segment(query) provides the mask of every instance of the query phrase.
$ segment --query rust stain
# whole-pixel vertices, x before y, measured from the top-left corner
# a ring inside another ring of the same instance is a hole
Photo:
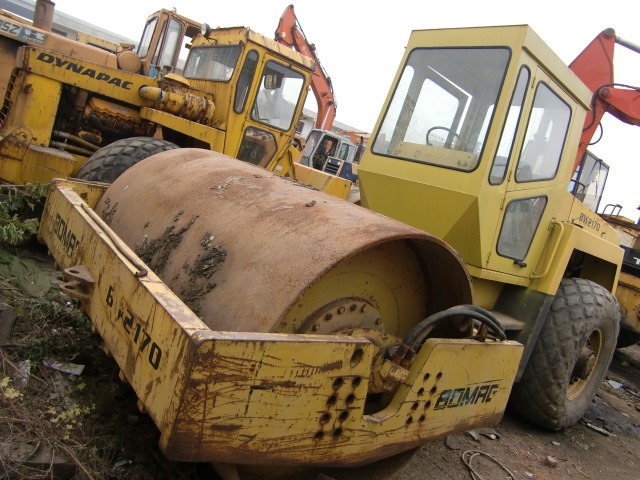
[[[211,426],[211,430],[215,432],[235,432],[241,430],[244,426],[240,424],[215,424]]]
[[[289,380],[285,381],[278,381],[266,379],[261,379],[259,385],[250,386],[249,388],[252,389],[273,390],[275,387],[288,388],[295,388],[299,386],[298,382],[293,381]]]
[[[338,370],[342,368],[343,363],[341,360],[337,360],[337,361],[326,363],[320,366],[320,372],[327,372],[335,370]]]

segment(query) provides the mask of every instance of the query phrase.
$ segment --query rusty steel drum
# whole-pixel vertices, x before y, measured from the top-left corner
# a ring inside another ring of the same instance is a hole
[[[349,328],[373,329],[402,337],[418,322],[430,314],[454,305],[472,303],[470,278],[459,255],[442,241],[424,232],[265,170],[215,152],[197,149],[177,149],[155,155],[130,168],[109,187],[96,209],[110,226],[211,329],[223,331],[333,334]]]

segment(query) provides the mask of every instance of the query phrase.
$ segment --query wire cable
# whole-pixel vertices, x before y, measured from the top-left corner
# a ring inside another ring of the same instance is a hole
[[[473,480],[484,480],[482,476],[475,470],[471,464],[474,458],[481,456],[488,458],[491,461],[499,466],[503,471],[509,475],[508,479],[516,480],[514,474],[505,466],[498,460],[493,456],[487,453],[477,450],[469,450],[462,453],[461,458],[464,464],[466,465]]]

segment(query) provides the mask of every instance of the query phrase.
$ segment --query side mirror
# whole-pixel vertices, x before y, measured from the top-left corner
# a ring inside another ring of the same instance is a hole
[[[265,89],[269,90],[273,90],[281,88],[283,81],[283,75],[279,73],[275,72],[265,73],[264,80],[264,85]]]

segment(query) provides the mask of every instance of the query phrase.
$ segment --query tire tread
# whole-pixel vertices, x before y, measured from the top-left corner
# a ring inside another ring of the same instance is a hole
[[[511,399],[512,406],[523,416],[541,426],[555,430],[564,428],[578,421],[590,403],[606,372],[615,348],[615,343],[618,332],[618,303],[614,296],[601,286],[588,280],[577,278],[563,279],[552,304],[551,309],[531,355],[520,382],[515,386]],[[591,379],[580,396],[572,402],[580,405],[569,406],[570,401],[566,398],[566,391],[578,352],[595,327],[601,323],[603,318],[605,323],[602,327],[606,336],[612,333],[604,330],[613,325],[613,338],[604,338],[602,356]],[[600,362],[606,362],[604,370]]]
[[[180,148],[175,144],[165,140],[148,137],[133,137],[116,141],[98,150],[78,171],[77,178],[84,180],[111,183],[127,169],[140,161],[158,153],[173,149]]]

